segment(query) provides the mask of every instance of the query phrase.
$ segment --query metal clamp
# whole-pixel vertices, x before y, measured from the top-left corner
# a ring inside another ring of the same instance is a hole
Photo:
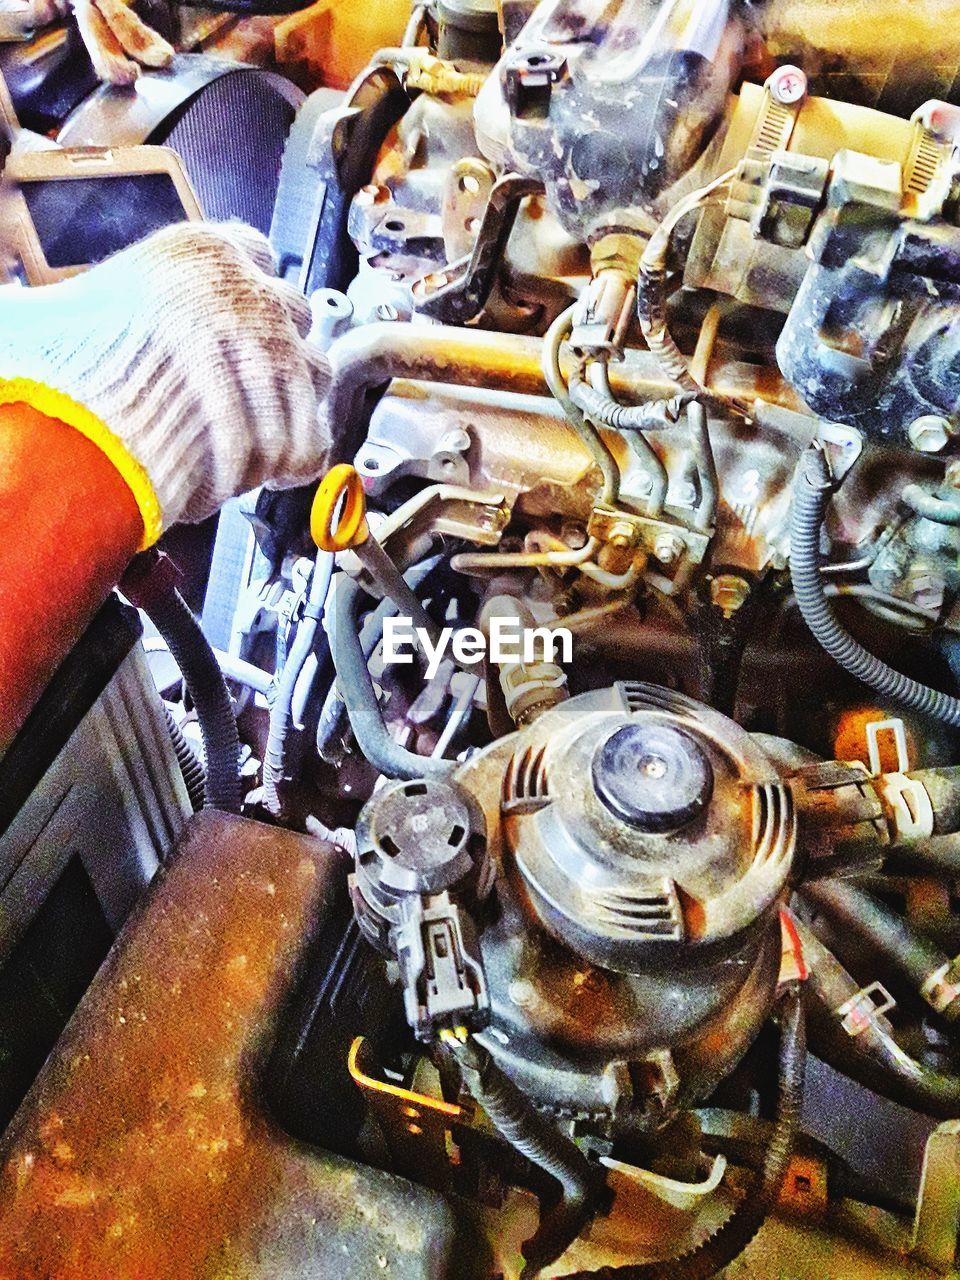
[[[850,1036],[855,1038],[868,1029],[877,1018],[891,1010],[897,1002],[879,981],[875,981],[858,991],[836,1010],[844,1031]]]

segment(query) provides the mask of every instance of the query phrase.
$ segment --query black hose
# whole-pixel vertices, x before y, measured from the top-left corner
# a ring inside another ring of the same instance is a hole
[[[205,768],[193,748],[184,736],[180,727],[168,707],[164,703],[164,714],[169,734],[184,781],[193,812],[198,812],[204,807],[205,785]]]
[[[917,484],[906,485],[901,495],[903,502],[922,518],[932,522],[951,527],[960,527],[960,493],[953,492],[949,498],[930,494]]]
[[[777,1203],[789,1165],[803,1100],[806,1054],[805,1024],[802,1000],[796,983],[785,988],[779,1004],[780,1024],[777,1113],[772,1135],[753,1188],[748,1192],[721,1226],[701,1244],[674,1259],[573,1273],[562,1280],[708,1280],[732,1262],[754,1238]]]
[[[469,1091],[501,1135],[514,1149],[557,1181],[562,1189],[561,1198],[554,1207],[542,1213],[537,1230],[523,1245],[522,1253],[526,1263],[521,1277],[532,1277],[560,1256],[578,1236],[593,1215],[596,1189],[596,1181],[586,1157],[571,1139],[564,1136],[534,1105],[501,1070],[484,1047],[473,1040],[463,1043],[452,1040],[444,1042],[457,1060]]]
[[[212,649],[195,617],[175,586],[175,572],[165,558],[157,553],[147,553],[134,559],[120,586],[131,601],[144,610],[159,632],[180,671],[196,710],[202,737],[206,764],[205,807],[233,813],[240,813],[242,798],[240,775],[240,745],[235,716],[223,676]]]
[[[820,570],[820,533],[833,482],[823,450],[814,446],[804,451],[795,475],[791,516],[790,571],[798,606],[815,639],[844,669],[883,697],[954,727],[960,727],[960,700],[924,685],[896,671],[861,646],[838,622],[828,601]]]
[[[870,1015],[853,1035],[842,1026],[851,1002],[860,997],[860,985],[835,957],[808,928],[798,921],[804,957],[809,973],[804,996],[809,1007],[811,1045],[817,1055],[843,1074],[885,1097],[938,1119],[960,1118],[960,1077],[932,1070],[906,1053],[896,1041],[891,1024],[883,1015]]]
[[[415,754],[395,741],[389,734],[372,681],[360,638],[360,619],[364,594],[357,583],[343,575],[337,585],[334,627],[330,635],[334,664],[353,732],[362,753],[370,763],[388,778],[409,779],[447,776],[455,766],[455,762]]]
[[[798,891],[801,899],[811,904],[835,926],[839,926],[838,936],[845,940],[852,939],[878,951],[890,967],[929,1004],[950,1021],[960,1016],[960,992],[950,999],[948,990],[943,995],[938,979],[950,968],[951,960],[930,941],[919,934],[899,915],[858,886],[844,880],[806,882]]]

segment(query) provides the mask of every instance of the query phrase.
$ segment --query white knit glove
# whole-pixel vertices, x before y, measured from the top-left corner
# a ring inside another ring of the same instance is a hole
[[[65,15],[73,8],[81,36],[99,79],[114,84],[131,84],[139,77],[140,66],[161,67],[167,66],[174,54],[172,46],[139,18],[124,0],[0,0],[0,40],[21,38]]]
[[[305,341],[311,321],[309,302],[291,286],[275,278],[270,248],[263,235],[241,224],[192,224],[167,227],[80,275],[51,286],[0,291],[0,379],[27,378],[64,393],[97,416],[144,468],[160,504],[163,525],[204,519],[231,497],[265,483],[280,488],[305,482],[320,474],[327,462],[332,440],[318,408],[330,385],[330,365],[320,349]]]

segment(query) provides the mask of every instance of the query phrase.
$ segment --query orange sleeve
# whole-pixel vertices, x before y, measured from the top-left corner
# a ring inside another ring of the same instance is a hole
[[[7,748],[48,681],[144,541],[144,519],[134,493],[107,454],[79,430],[24,403],[0,403],[0,754]]]

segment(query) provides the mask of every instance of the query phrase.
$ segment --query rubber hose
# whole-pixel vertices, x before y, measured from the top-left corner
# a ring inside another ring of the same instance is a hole
[[[204,807],[232,813],[240,813],[242,797],[240,778],[240,745],[235,716],[223,676],[214,654],[196,619],[177,589],[171,586],[153,590],[142,606],[165,642],[181,673],[196,711],[203,741],[206,772]]]
[[[843,880],[809,882],[797,890],[801,899],[811,904],[834,924],[840,926],[844,939],[852,937],[879,951],[892,969],[927,1002],[931,979],[948,968],[951,961],[938,947],[920,935],[899,915],[858,886]],[[960,1015],[960,996],[953,1013],[949,1005],[943,1015],[951,1019]]]
[[[777,1203],[788,1169],[803,1101],[806,1054],[805,1022],[802,1000],[797,984],[791,984],[784,989],[779,1002],[780,1022],[777,1111],[772,1135],[753,1189],[747,1193],[720,1227],[700,1245],[674,1259],[573,1273],[562,1280],[708,1280],[732,1262],[752,1241]]]
[[[860,985],[835,957],[807,927],[797,922],[809,975],[805,988],[805,998],[810,1007],[811,1044],[818,1056],[849,1078],[896,1102],[938,1119],[960,1118],[960,1077],[932,1070],[905,1052],[896,1041],[890,1023],[883,1016],[872,1016],[854,1037],[841,1026],[846,1013],[840,1013],[860,994]]]
[[[790,571],[797,604],[815,639],[838,664],[881,696],[912,710],[928,715],[950,726],[960,728],[960,700],[924,685],[896,671],[861,646],[837,620],[827,598],[820,570],[820,532],[833,483],[826,459],[821,449],[811,446],[802,456],[795,475],[792,500],[790,549]]]
[[[168,730],[193,811],[198,812],[204,807],[205,785],[205,772],[203,764],[186,738],[168,706],[164,705],[164,714]]]
[[[330,636],[335,669],[353,732],[362,753],[370,763],[388,778],[412,780],[427,777],[446,777],[453,769],[457,762],[419,755],[408,750],[391,737],[385,723],[360,640],[360,618],[364,593],[356,582],[345,578],[337,583],[335,623]]]
[[[332,577],[334,558],[331,553],[318,551],[311,575],[303,617],[297,628],[296,635],[282,668],[270,712],[268,736],[263,759],[263,804],[268,813],[281,817],[283,810],[279,789],[286,772],[293,717],[292,707],[296,685],[307,659],[313,648]]]
[[[943,525],[953,527],[960,527],[960,494],[954,493],[949,500],[929,493],[917,484],[906,485],[901,496],[903,501],[921,518]]]
[[[347,719],[346,707],[338,692],[337,682],[335,678],[331,683],[318,720],[316,735],[317,753],[325,760],[333,742],[340,735]],[[384,622],[387,617],[397,615],[397,606],[387,597],[365,616],[360,632],[360,643],[365,658],[369,659],[382,638]],[[439,557],[431,557],[414,565],[404,573],[404,579],[411,588],[416,591],[438,562]]]
[[[960,879],[960,845],[955,836],[933,836],[915,844],[888,850],[885,854],[881,870],[890,876],[933,876],[955,881]]]
[[[526,1264],[521,1275],[525,1280],[559,1257],[576,1238],[592,1216],[595,1202],[595,1180],[586,1157],[572,1140],[562,1135],[502,1071],[484,1047],[473,1040],[464,1043],[446,1042],[460,1066],[467,1088],[501,1135],[514,1149],[557,1181],[563,1194],[556,1206],[543,1213],[537,1230],[523,1245],[522,1251]]]

